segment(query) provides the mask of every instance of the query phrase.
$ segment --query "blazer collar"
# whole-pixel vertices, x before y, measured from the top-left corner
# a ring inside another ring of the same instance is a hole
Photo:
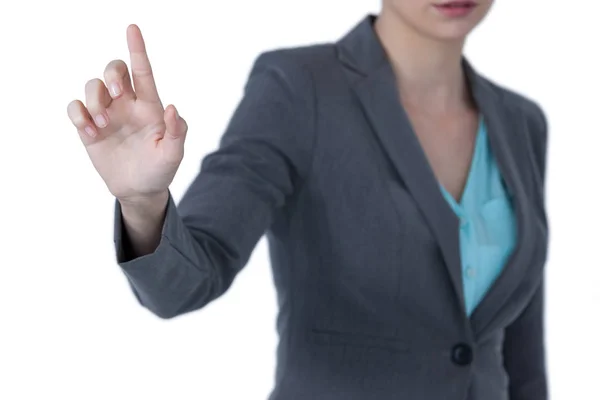
[[[520,178],[518,169],[528,167],[522,163],[526,156],[522,154],[525,123],[508,111],[500,94],[489,81],[479,75],[463,56],[463,68],[473,97],[486,123],[491,147],[510,194],[513,199],[518,219],[518,231],[517,246],[500,276],[469,319],[464,312],[464,299],[458,230],[459,221],[440,191],[438,183],[399,99],[395,75],[386,53],[373,27],[376,17],[369,15],[338,42],[338,57],[346,69],[346,75],[367,117],[392,164],[416,202],[437,240],[455,293],[466,321],[470,322],[476,335],[493,322],[493,318],[523,278],[526,271],[526,262],[531,255],[531,246],[523,246],[531,234],[530,224],[526,223],[527,211],[524,207],[527,197],[524,184]]]
[[[373,14],[369,14],[338,42],[340,50],[338,54],[339,59],[344,65],[363,77],[368,77],[369,75],[381,73],[383,70],[391,68],[388,57],[374,29],[374,24],[377,17]],[[467,59],[463,57],[462,62],[464,71],[473,96],[476,100],[485,98],[491,96],[497,96],[488,81],[478,73]]]

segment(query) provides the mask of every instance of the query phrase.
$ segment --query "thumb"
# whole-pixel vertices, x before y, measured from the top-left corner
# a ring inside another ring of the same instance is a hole
[[[181,117],[179,115],[174,105],[170,105],[165,109],[164,114],[164,119],[166,126],[166,131],[164,139],[171,140],[183,140],[187,132],[187,124],[185,120]]]
[[[161,143],[164,147],[166,155],[170,158],[177,160],[182,157],[184,142],[188,127],[186,121],[181,117],[179,115],[176,109],[172,104],[164,110],[164,119],[166,127],[166,131]]]

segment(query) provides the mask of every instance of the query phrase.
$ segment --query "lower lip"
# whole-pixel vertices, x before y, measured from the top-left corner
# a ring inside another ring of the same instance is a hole
[[[471,5],[456,7],[447,7],[439,5],[436,5],[435,8],[446,17],[456,18],[457,17],[463,17],[469,15],[475,8],[475,4]]]

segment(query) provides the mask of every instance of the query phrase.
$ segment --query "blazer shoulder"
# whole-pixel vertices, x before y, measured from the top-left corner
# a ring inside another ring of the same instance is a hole
[[[277,73],[280,78],[284,79],[291,88],[300,93],[308,91],[312,88],[314,90],[315,83],[320,70],[328,69],[334,67],[337,57],[334,43],[323,43],[318,44],[270,49],[259,53],[255,59],[252,69],[252,73],[263,70],[270,70]]]
[[[541,187],[544,186],[546,171],[546,164],[548,141],[548,125],[545,113],[540,105],[534,100],[524,95],[497,84],[489,80],[486,80],[487,86],[500,98],[505,107],[520,115],[519,118],[524,118],[526,126],[527,138],[530,144],[533,157],[534,157],[540,180]]]
[[[488,86],[503,102],[506,107],[511,110],[515,110],[523,114],[528,123],[534,128],[534,130],[545,137],[547,134],[547,118],[544,110],[537,101],[516,91],[509,89],[486,78],[486,82]]]
[[[267,50],[259,54],[256,61],[261,63],[283,65],[301,67],[313,69],[318,66],[324,67],[336,60],[336,51],[334,43],[320,43],[318,44],[290,47],[284,47]]]

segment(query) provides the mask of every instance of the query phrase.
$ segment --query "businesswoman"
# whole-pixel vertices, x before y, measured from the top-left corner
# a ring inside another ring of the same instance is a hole
[[[438,2],[427,0],[384,0],[380,14],[366,17],[336,43],[264,51],[256,60],[241,99],[216,151],[205,157],[198,175],[176,208],[168,188],[181,160],[187,124],[173,106],[162,107],[140,31],[134,24],[127,29],[132,79],[124,62],[114,61],[107,65],[104,80],[91,80],[86,87],[86,105],[74,100],[67,108],[94,165],[116,199],[115,240],[118,261],[141,304],[160,317],[169,318],[201,308],[227,291],[263,233],[268,237],[279,308],[276,383],[270,399],[366,400],[408,399],[439,400],[547,400],[543,322],[543,273],[548,235],[543,196],[546,144],[546,119],[536,103],[484,79],[462,55],[465,38],[487,13],[493,0]]]

